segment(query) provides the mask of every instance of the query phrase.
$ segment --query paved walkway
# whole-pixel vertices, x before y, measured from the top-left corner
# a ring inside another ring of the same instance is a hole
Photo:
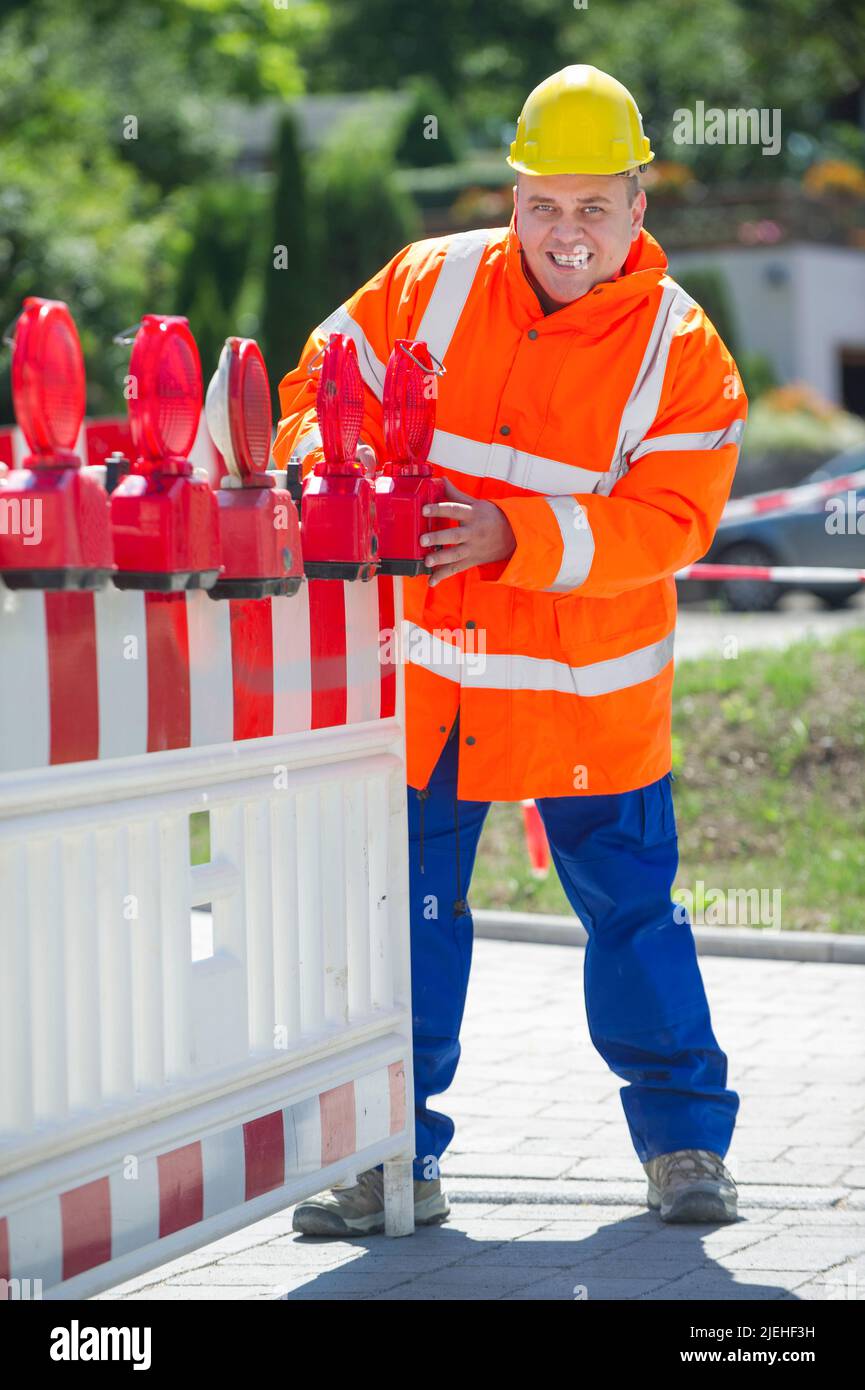
[[[291,1209],[100,1296],[109,1299],[572,1299],[580,1285],[589,1299],[672,1299],[805,1300],[865,1298],[865,969],[858,966],[709,958],[701,959],[717,1036],[730,1058],[729,1082],[742,1096],[738,1124],[727,1162],[740,1186],[740,1220],[733,1225],[667,1227],[645,1207],[645,1179],[629,1138],[614,1077],[591,1046],[583,1014],[582,949],[476,939],[460,1069],[443,1105],[456,1118],[456,1137],[441,1166],[453,1211],[449,1222],[402,1239],[313,1240],[291,1234]]]
[[[703,607],[682,605],[679,609],[675,641],[675,657],[677,661],[706,656],[730,656],[730,637],[737,639],[738,651],[778,649],[809,637],[827,641],[839,633],[865,625],[865,598],[855,599],[847,609],[829,611],[807,596],[791,595],[783,601],[786,606],[766,613],[709,612]]]

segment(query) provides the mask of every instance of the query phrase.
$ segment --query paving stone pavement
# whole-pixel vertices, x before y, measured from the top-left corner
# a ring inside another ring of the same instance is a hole
[[[701,962],[716,1035],[729,1057],[728,1082],[742,1097],[737,1127],[726,1161],[740,1188],[740,1219],[735,1224],[666,1226],[645,1205],[645,1175],[632,1147],[619,1096],[620,1079],[610,1073],[588,1039],[583,1000],[583,949],[477,939],[456,1081],[436,1106],[454,1116],[457,1134],[441,1165],[453,1213],[448,1222],[399,1240],[379,1236],[341,1241],[304,1238],[291,1233],[291,1208],[103,1294],[99,1299],[477,1300],[865,1300],[865,971],[859,966],[704,957]]]

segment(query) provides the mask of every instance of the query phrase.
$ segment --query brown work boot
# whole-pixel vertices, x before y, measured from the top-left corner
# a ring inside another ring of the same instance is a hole
[[[642,1165],[649,1179],[647,1199],[650,1209],[658,1210],[662,1220],[673,1223],[698,1222],[728,1222],[737,1220],[737,1190],[735,1182],[718,1154],[707,1150],[685,1149],[657,1156]]]
[[[292,1228],[296,1232],[307,1235],[341,1237],[384,1232],[385,1226],[383,1173],[378,1167],[360,1173],[354,1187],[336,1188],[301,1202],[294,1210]],[[450,1210],[446,1195],[442,1192],[440,1179],[414,1181],[414,1225],[436,1224],[446,1220]]]

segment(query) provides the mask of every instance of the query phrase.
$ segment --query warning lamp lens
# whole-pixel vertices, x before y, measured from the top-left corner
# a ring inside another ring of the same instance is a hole
[[[241,436],[241,457],[251,471],[260,472],[266,469],[270,458],[271,440],[271,411],[269,382],[264,360],[257,344],[251,340],[244,340],[239,350],[240,390],[236,410],[232,399],[232,434]],[[239,417],[235,425],[235,414]]]
[[[85,412],[86,396],[85,369],[77,331],[68,308],[63,302],[31,297],[25,300],[24,308],[16,326],[12,362],[12,390],[16,417],[34,454],[50,455],[53,451],[74,449]]]
[[[341,463],[355,458],[363,417],[363,385],[354,341],[346,335],[332,333],[325,349],[316,401],[317,416],[326,460]]]
[[[133,440],[141,456],[154,461],[163,458],[187,458],[197,434],[202,405],[202,381],[198,350],[186,319],[173,316],[145,315],[134,341],[129,368],[131,386],[129,406]]]
[[[216,371],[208,387],[205,408],[208,429],[230,472],[234,477],[243,478],[265,471],[269,462],[271,445],[271,414],[269,381],[263,357],[255,340],[230,337],[225,342]]]
[[[383,396],[383,422],[387,458],[393,462],[419,463],[427,461],[432,442],[435,423],[435,369],[426,344],[409,340],[396,340],[387,368]]]

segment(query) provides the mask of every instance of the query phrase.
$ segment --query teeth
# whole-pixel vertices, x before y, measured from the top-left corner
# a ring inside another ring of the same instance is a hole
[[[585,265],[591,254],[588,249],[580,247],[574,254],[570,255],[551,253],[556,264],[572,267]]]

